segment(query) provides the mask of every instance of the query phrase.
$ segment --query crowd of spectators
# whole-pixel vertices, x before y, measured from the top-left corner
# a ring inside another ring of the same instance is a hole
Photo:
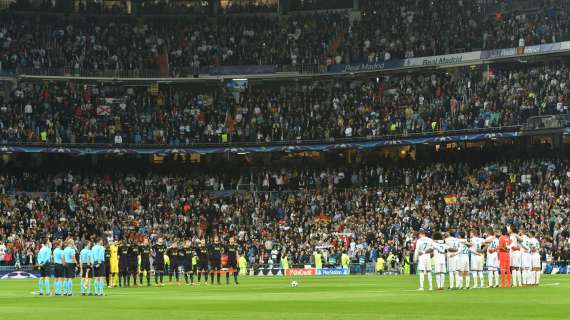
[[[140,21],[133,18],[85,17],[64,18],[47,16],[42,17],[5,16],[0,23],[0,66],[4,69],[20,68],[30,71],[52,70],[66,68],[67,72],[121,70],[141,73],[166,67],[175,76],[199,66],[238,65],[283,65],[317,63],[331,47],[337,36],[349,27],[348,17],[341,13],[295,15],[279,21],[273,17],[223,16],[211,19],[200,19],[182,18],[178,19],[158,18]]]
[[[324,64],[386,61],[395,58],[405,58],[462,52],[480,49],[505,48],[570,40],[569,20],[570,6],[567,1],[555,1],[531,11],[488,12],[478,0],[440,1],[403,0],[399,1],[361,1],[361,18],[351,18],[349,12],[328,12],[293,14],[285,16],[269,15],[221,15],[210,18],[183,17],[175,19],[156,17],[143,18],[103,16],[47,16],[5,15],[0,23],[0,64],[3,69],[35,69],[37,73],[42,70],[66,68],[67,72],[129,71],[142,73],[147,70],[169,69],[172,76],[186,76],[195,68],[224,65],[275,65]]]
[[[385,135],[445,132],[451,130],[496,128],[524,124],[530,116],[568,114],[569,68],[567,62],[551,62],[539,65],[494,65],[489,72],[462,70],[451,74],[441,73],[424,73],[387,76],[375,79],[306,82],[292,85],[269,86],[256,84],[243,92],[237,93],[222,89],[166,87],[154,93],[146,88],[104,85],[88,85],[73,83],[20,83],[10,96],[0,100],[0,143],[48,143],[157,144],[177,146],[199,142],[210,143],[226,143],[249,142],[268,143],[280,141],[323,140],[362,137],[367,138]]]
[[[407,58],[464,52],[487,49],[506,48],[564,41],[570,38],[570,26],[569,21],[570,7],[567,1],[559,1],[543,5],[539,10],[527,11],[488,12],[479,1],[427,1],[406,0],[392,2],[364,1],[362,11],[363,18],[354,24],[348,34],[344,46],[339,49],[338,55],[345,60],[374,62],[388,60],[394,58]]]
[[[169,0],[157,0],[119,1],[111,2],[86,0],[74,2],[56,0],[39,2],[26,0],[13,0],[9,7],[10,10],[16,12],[37,12],[90,14],[125,15],[131,14],[140,15],[182,15],[186,14],[201,15],[207,16],[213,13],[213,9],[210,5],[208,0],[204,1],[186,0],[187,1]],[[278,4],[278,0],[258,0],[254,1],[246,0],[235,0],[231,1],[224,1],[221,6],[217,6],[218,14],[251,13],[273,13],[277,12]]]
[[[96,233],[116,240],[139,234],[155,239],[160,236],[171,241],[177,238],[199,239],[216,235],[225,239],[231,235],[237,239],[250,264],[277,265],[282,254],[288,251],[292,264],[309,264],[315,251],[322,251],[325,258],[345,249],[354,262],[363,258],[373,263],[379,256],[392,255],[403,261],[408,257],[418,229],[452,231],[475,229],[482,233],[489,227],[499,228],[510,223],[536,232],[541,241],[541,253],[547,261],[570,261],[570,219],[570,162],[558,158],[521,160],[497,161],[475,165],[467,163],[433,163],[428,165],[398,166],[363,164],[359,166],[258,170],[251,174],[253,183],[258,191],[231,191],[238,176],[220,176],[196,173],[187,174],[125,173],[117,174],[64,172],[55,174],[33,172],[3,173],[0,177],[1,200],[0,205],[0,241],[14,257],[24,258],[38,249],[40,239],[47,236],[62,238],[72,236],[80,240]],[[444,196],[452,194],[457,198],[456,205],[445,204]]]

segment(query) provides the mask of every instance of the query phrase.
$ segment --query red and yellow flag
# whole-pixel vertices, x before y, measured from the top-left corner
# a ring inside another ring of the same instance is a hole
[[[453,206],[457,204],[457,196],[454,194],[449,194],[445,196],[444,195],[444,200],[445,204],[449,206]]]

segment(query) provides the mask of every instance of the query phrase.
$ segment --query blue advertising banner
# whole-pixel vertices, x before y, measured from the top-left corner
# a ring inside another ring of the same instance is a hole
[[[405,59],[403,63],[403,67],[412,67],[450,65],[458,64],[471,63],[475,62],[480,59],[481,55],[481,51],[475,51],[464,53],[443,55],[426,57],[414,58]]]
[[[561,49],[561,43],[551,43],[549,44],[545,44],[529,46],[520,49],[519,55],[528,55],[539,54],[543,54],[551,52],[558,51]]]
[[[546,265],[543,272],[545,273],[543,274],[568,274],[570,273],[569,266],[565,265],[560,265],[546,264]]]
[[[326,72],[333,73],[342,73],[357,72],[374,71],[390,69],[395,69],[403,67],[403,61],[398,59],[391,59],[391,60],[375,63],[369,63],[347,64],[337,64],[329,65]]]
[[[502,57],[513,57],[517,55],[517,53],[516,48],[506,48],[504,49],[500,49],[486,50],[481,52],[481,59],[504,58]]]
[[[485,133],[409,138],[404,137],[397,139],[382,139],[360,142],[333,143],[321,144],[301,144],[256,146],[234,147],[222,145],[218,147],[175,147],[169,146],[150,148],[143,148],[135,146],[129,146],[89,147],[61,147],[39,146],[22,146],[0,145],[0,154],[29,153],[44,153],[61,154],[84,155],[148,155],[189,154],[193,153],[202,154],[230,153],[239,154],[281,152],[324,151],[351,149],[368,149],[392,146],[397,146],[438,143],[462,142],[488,140],[493,139],[507,139],[519,137],[521,132],[498,132],[496,133]]]
[[[339,268],[325,268],[321,269],[317,269],[317,275],[321,276],[336,275],[348,275],[350,274],[350,270],[349,269]]]
[[[272,65],[245,65],[243,66],[229,66],[211,67],[208,72],[209,75],[237,75],[258,74],[272,74],[276,72],[276,66]]]

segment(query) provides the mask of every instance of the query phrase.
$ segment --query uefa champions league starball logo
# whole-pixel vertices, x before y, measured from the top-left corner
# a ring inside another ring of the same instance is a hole
[[[21,271],[16,271],[5,274],[0,279],[21,279],[38,278],[35,275],[27,272]]]

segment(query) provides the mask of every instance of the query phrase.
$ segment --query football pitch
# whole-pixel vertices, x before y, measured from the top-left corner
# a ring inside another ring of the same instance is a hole
[[[73,297],[41,297],[37,295],[37,280],[0,280],[0,320],[53,319],[106,320],[123,319],[136,320],[153,319],[246,319],[250,320],[271,319],[312,319],[466,319],[570,319],[570,275],[545,276],[541,280],[541,287],[535,288],[500,289],[477,289],[454,291],[417,292],[417,278],[410,276],[297,277],[298,287],[290,287],[291,277],[242,277],[240,285],[188,286],[140,287],[105,289],[106,297],[81,297],[77,278]]]

